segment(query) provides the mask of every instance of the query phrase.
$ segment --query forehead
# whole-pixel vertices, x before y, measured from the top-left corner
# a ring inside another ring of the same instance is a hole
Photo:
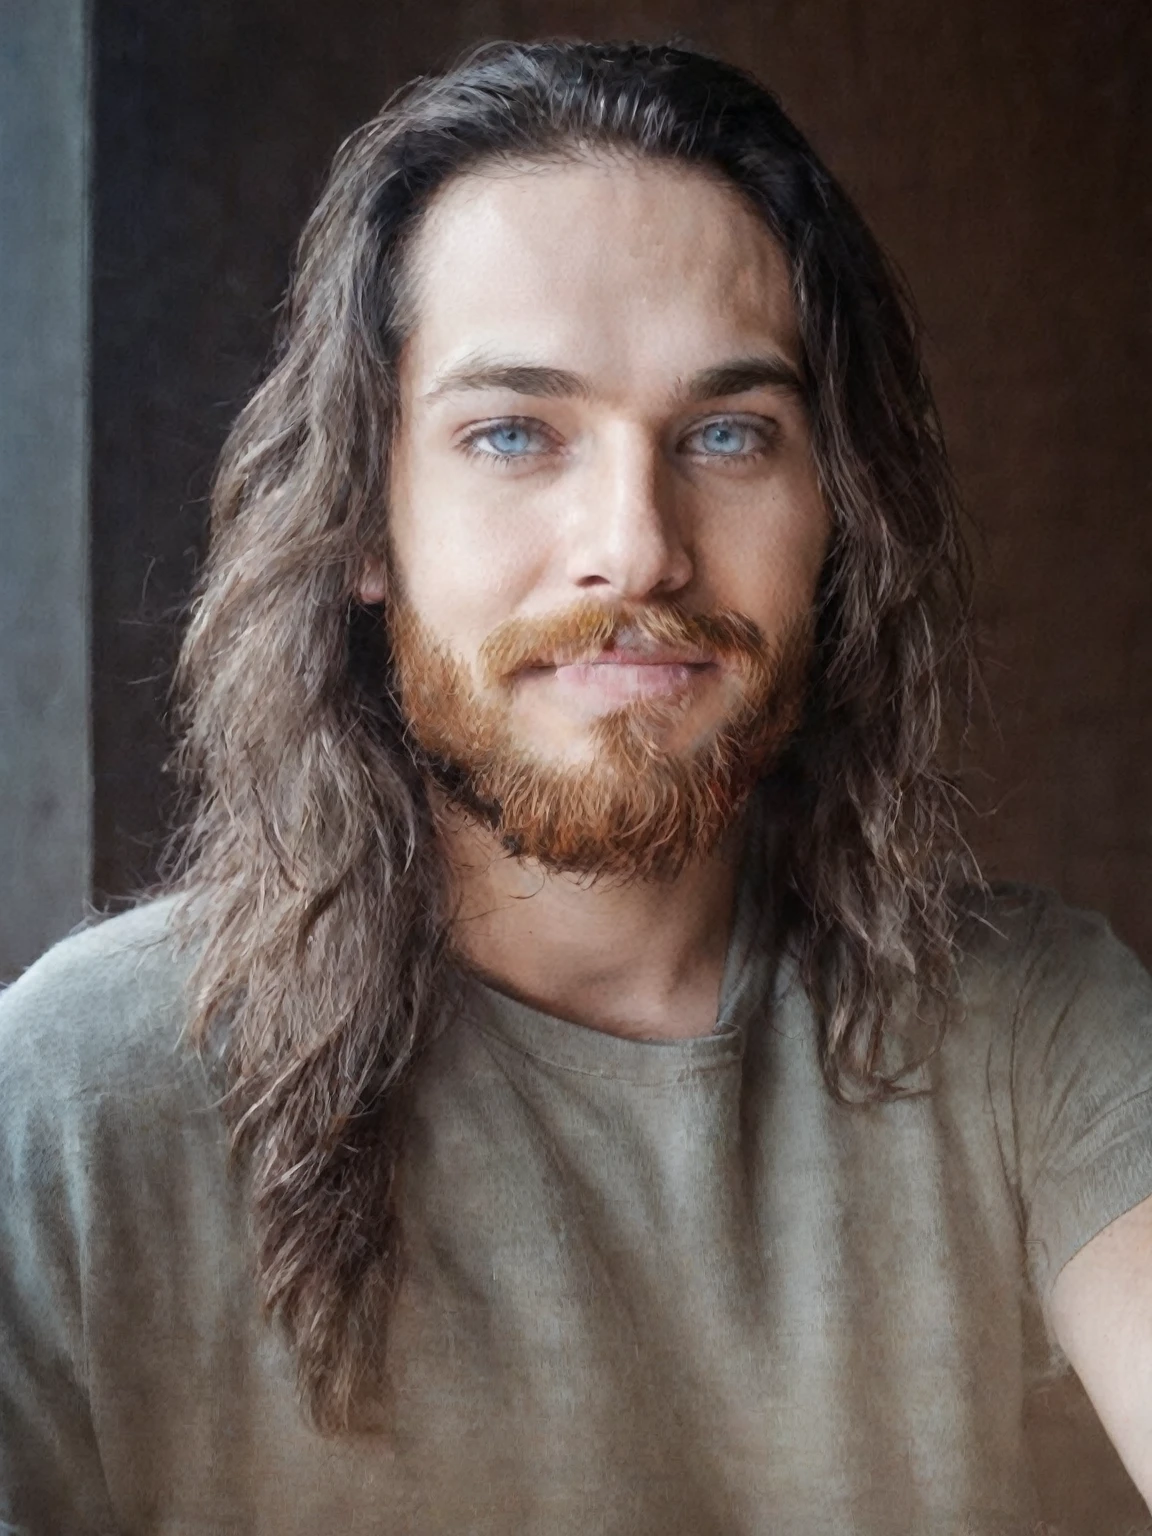
[[[496,166],[460,177],[437,195],[408,258],[414,319],[404,365],[414,384],[474,353],[508,353],[578,370],[610,387],[628,388],[713,366],[721,359],[770,350],[799,366],[799,348],[787,261],[778,243],[735,188],[704,170],[679,163],[602,157],[535,165]]]

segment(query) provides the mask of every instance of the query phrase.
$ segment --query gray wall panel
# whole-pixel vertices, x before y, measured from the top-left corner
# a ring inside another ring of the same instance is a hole
[[[87,660],[86,374],[87,370],[87,27],[84,0],[6,0],[0,18],[0,980],[8,979],[81,918],[90,882],[90,793]]]

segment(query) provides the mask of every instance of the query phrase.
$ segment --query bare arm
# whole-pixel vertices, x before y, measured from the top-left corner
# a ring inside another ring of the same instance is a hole
[[[1107,1432],[1146,1503],[1152,1508],[1152,1200],[1151,1196],[1107,1226],[1072,1257],[1055,1280],[1048,1310],[1056,1337],[1081,1380]]]

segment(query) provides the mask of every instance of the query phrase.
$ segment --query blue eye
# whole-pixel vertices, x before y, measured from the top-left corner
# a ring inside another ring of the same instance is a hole
[[[706,423],[693,430],[684,441],[689,451],[704,456],[719,458],[751,457],[765,447],[765,432],[759,425],[740,420],[722,419]]]
[[[499,460],[506,460],[523,458],[542,451],[545,445],[543,433],[529,421],[509,419],[484,426],[471,433],[465,440],[466,450],[479,456]]]
[[[492,429],[486,436],[494,451],[510,455],[518,455],[528,451],[531,446],[531,437],[523,425],[508,425]]]

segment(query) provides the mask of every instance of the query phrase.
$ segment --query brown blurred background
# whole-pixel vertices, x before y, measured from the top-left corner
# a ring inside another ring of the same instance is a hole
[[[296,235],[338,142],[402,81],[488,36],[686,37],[758,72],[853,193],[909,281],[926,323],[930,361],[974,534],[995,726],[982,724],[972,754],[973,841],[989,872],[1039,881],[1104,912],[1152,963],[1152,612],[1148,445],[1151,6],[1141,0],[665,0],[661,3],[453,0],[5,0],[0,17],[0,691],[0,980],[78,919],[84,899],[122,898],[150,880],[170,810],[164,715],[176,623],[201,551],[211,464],[231,417],[262,370]],[[1107,1526],[1097,1482],[1079,1480],[1084,1530],[1121,1529],[1123,1496]],[[1074,1412],[1049,1428],[1050,1476],[1062,1463],[1061,1445],[1092,1432]]]

